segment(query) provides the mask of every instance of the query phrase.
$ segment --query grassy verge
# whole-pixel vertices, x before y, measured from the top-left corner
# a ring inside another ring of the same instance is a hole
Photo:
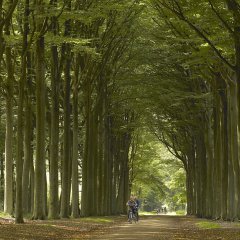
[[[183,210],[178,210],[177,212],[176,210],[176,215],[183,215],[181,216],[186,215],[186,212]]]
[[[8,214],[3,212],[0,212],[0,218],[10,218],[12,217]]]
[[[141,216],[147,216],[152,215],[156,215],[156,211],[147,212],[143,211],[140,211],[139,214]]]
[[[203,221],[196,223],[196,226],[201,229],[216,229],[221,228],[220,224],[208,221]]]

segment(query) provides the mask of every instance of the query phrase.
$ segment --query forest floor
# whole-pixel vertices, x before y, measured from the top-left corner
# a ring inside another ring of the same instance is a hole
[[[125,217],[97,217],[74,219],[45,220],[42,221],[38,220],[39,221],[25,220],[25,224],[15,224],[14,219],[0,216],[0,240],[4,239],[15,240],[48,240],[79,239],[87,239],[94,234],[101,234],[114,226],[118,226],[125,221]]]
[[[193,240],[197,239],[202,240],[240,240],[240,224],[238,223],[223,222],[217,221],[210,221],[202,219],[198,219],[193,217],[161,215],[156,215],[154,216],[143,216],[139,222],[131,224],[127,223],[125,217],[102,217],[78,219],[72,219],[56,220],[52,221],[48,220],[42,221],[26,221],[26,223],[18,225],[13,223],[12,219],[0,218],[0,239],[19,240],[23,239],[40,240],[83,239],[100,240],[139,240],[143,239],[148,240]]]

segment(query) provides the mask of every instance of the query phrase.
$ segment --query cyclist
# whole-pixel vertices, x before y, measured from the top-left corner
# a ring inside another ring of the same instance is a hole
[[[130,217],[129,219],[130,211],[132,211],[132,212],[135,216],[136,212],[136,203],[134,199],[134,196],[131,196],[126,205],[128,206],[128,220],[130,223]]]

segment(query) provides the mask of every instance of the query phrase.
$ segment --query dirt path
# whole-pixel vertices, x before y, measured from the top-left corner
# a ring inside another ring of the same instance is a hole
[[[239,226],[224,223],[221,228],[213,229],[202,229],[198,228],[196,224],[199,220],[195,218],[182,217],[174,216],[152,216],[148,217],[145,217],[140,221],[136,224],[131,224],[127,223],[120,226],[112,228],[109,232],[104,234],[100,236],[95,235],[90,237],[89,239],[96,240],[100,239],[105,240],[139,240],[143,239],[148,240],[181,240],[185,239],[190,240],[198,239],[205,240],[240,240],[240,230]]]
[[[0,218],[0,240],[78,240],[88,239],[95,240],[167,240],[240,240],[240,223],[219,222],[203,220],[191,217],[186,217],[159,215],[161,216],[153,216],[141,217],[141,220],[135,224],[125,223],[125,216],[105,217],[98,217],[74,219],[45,220],[43,221],[26,221],[25,225],[15,224],[10,220]],[[217,226],[217,228],[211,229],[206,228]]]

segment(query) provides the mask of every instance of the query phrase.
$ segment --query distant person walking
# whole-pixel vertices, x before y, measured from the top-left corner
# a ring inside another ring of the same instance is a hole
[[[167,215],[167,208],[165,206],[163,210],[165,215],[166,213]]]

